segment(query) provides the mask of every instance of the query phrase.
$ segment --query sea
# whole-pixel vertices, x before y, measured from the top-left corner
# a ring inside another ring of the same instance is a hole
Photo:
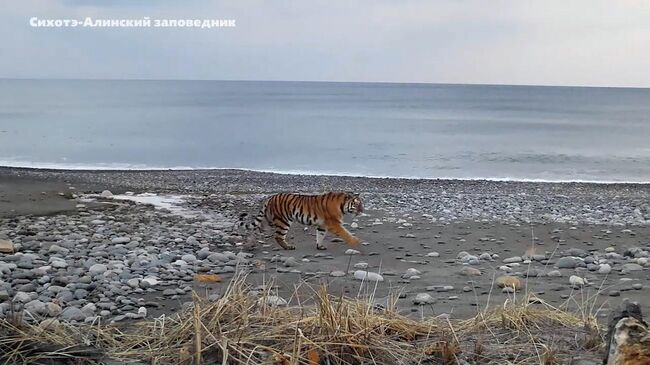
[[[475,179],[565,182],[569,181],[650,183],[650,89],[624,88],[382,83],[241,81],[51,80],[24,80],[0,79],[0,165],[63,169],[178,169],[233,168],[290,173],[438,179]]]

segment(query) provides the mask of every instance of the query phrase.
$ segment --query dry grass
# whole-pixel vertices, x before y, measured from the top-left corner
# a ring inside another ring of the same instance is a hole
[[[353,364],[451,364],[461,363],[500,364],[566,364],[578,352],[598,351],[591,328],[597,328],[578,313],[573,314],[538,301],[533,305],[527,296],[517,303],[507,301],[501,307],[480,313],[474,318],[458,321],[440,317],[418,320],[400,315],[393,307],[376,309],[370,300],[350,299],[329,295],[326,287],[313,288],[313,306],[287,306],[275,307],[265,304],[270,291],[258,296],[250,296],[244,275],[237,275],[230,283],[223,297],[215,302],[208,302],[194,295],[194,307],[180,314],[118,326],[100,323],[77,325],[62,323],[45,328],[23,322],[19,325],[7,320],[0,320],[0,356],[4,363],[93,363],[101,359],[137,360],[150,364],[280,364],[284,365]],[[590,339],[588,346],[579,340],[580,336]]]

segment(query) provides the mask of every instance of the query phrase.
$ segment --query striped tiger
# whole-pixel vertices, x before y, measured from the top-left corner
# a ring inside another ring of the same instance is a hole
[[[318,251],[327,249],[322,243],[327,231],[331,232],[344,240],[350,245],[357,246],[361,241],[342,226],[343,215],[347,213],[353,213],[357,215],[363,212],[363,204],[359,194],[335,192],[330,192],[319,195],[312,195],[288,193],[281,193],[275,194],[265,199],[259,212],[251,222],[245,223],[246,213],[241,215],[239,226],[249,230],[255,228],[262,232],[262,225],[265,220],[270,226],[275,228],[275,240],[284,250],[293,250],[296,246],[286,243],[286,236],[291,224],[295,221],[305,225],[317,225],[316,242]]]

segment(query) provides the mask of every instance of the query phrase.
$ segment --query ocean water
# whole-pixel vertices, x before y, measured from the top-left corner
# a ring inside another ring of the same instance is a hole
[[[157,168],[240,168],[281,172],[395,177],[620,182],[650,182],[650,89],[410,84],[287,82],[0,80],[0,165],[58,168],[140,169]]]

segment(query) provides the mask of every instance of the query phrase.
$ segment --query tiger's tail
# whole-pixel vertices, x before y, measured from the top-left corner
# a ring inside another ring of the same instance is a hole
[[[256,229],[262,233],[262,225],[266,215],[265,213],[266,209],[266,203],[265,201],[262,208],[259,212],[251,221],[246,218],[249,216],[248,213],[242,213],[239,218],[239,222],[238,222],[236,227],[239,229],[245,229],[246,231],[250,231]]]

